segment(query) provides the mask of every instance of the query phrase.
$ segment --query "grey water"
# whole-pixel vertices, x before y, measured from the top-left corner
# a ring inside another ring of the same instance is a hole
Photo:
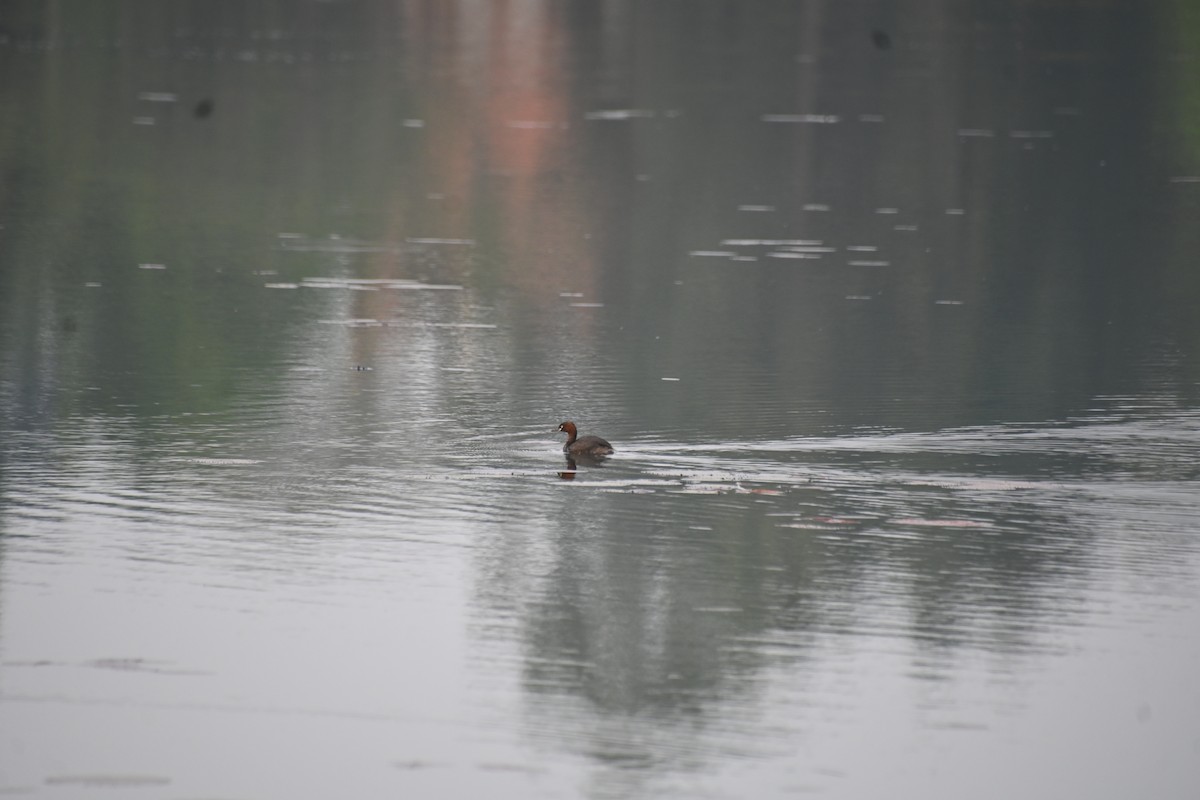
[[[312,2],[281,3],[15,2],[0,9],[0,794],[46,798],[627,797],[1195,798],[1200,790],[1200,113],[1200,18],[1189,3],[799,2]],[[568,462],[556,426],[569,418],[617,449],[602,462]]]

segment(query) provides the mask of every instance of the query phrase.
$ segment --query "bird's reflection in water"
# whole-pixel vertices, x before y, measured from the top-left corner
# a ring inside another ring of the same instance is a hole
[[[575,455],[565,455],[566,464],[565,469],[558,472],[558,477],[563,480],[574,480],[578,472],[578,465],[581,464],[585,466],[594,467],[603,466],[606,460],[604,456],[598,457],[594,457]]]
[[[561,480],[573,480],[577,473],[577,465],[575,460],[571,456],[566,456],[566,469],[557,473]]]

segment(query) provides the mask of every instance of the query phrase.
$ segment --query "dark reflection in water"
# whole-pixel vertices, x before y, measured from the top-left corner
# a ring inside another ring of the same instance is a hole
[[[1097,586],[1130,579],[1159,599],[1193,593],[1196,555],[1194,477],[1137,477],[1171,450],[1195,447],[1196,420],[1189,414],[1154,422],[1121,420],[1028,429],[983,429],[917,437],[893,436],[798,442],[765,451],[726,443],[689,458],[652,449],[629,457],[670,467],[630,470],[621,477],[593,479],[589,493],[572,489],[554,511],[545,538],[512,537],[506,529],[484,550],[483,619],[515,618],[526,644],[521,660],[529,724],[538,735],[619,767],[639,764],[679,770],[732,755],[770,758],[784,738],[828,728],[840,709],[854,708],[864,660],[896,665],[913,681],[931,687],[917,714],[929,728],[959,716],[954,725],[988,725],[987,699],[935,688],[961,681],[968,662],[994,682],[1020,681],[1033,665],[1069,654],[1092,619]],[[1045,475],[1034,464],[1071,458],[1079,466]],[[789,697],[772,699],[779,673],[789,675]],[[989,448],[991,466],[962,464]],[[831,688],[826,677],[843,669],[846,683]],[[1139,567],[1119,551],[1134,546]],[[672,494],[689,502],[665,504]]]
[[[0,789],[168,783],[179,796],[730,796],[1010,796],[1176,797],[1196,793],[1194,675],[1200,669],[1196,377],[1200,189],[1194,44],[1200,21],[1185,3],[991,3],[527,3],[6,4],[0,40],[0,668],[4,689]],[[563,457],[553,424],[584,419],[617,447],[603,463]],[[329,741],[340,742],[347,762],[330,768]]]

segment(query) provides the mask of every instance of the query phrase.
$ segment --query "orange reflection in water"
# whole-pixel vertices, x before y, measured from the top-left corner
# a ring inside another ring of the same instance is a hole
[[[406,155],[411,182],[393,188],[385,197],[388,241],[401,242],[414,237],[466,238],[475,241],[476,269],[539,305],[561,304],[563,292],[579,293],[588,301],[596,301],[598,258],[593,242],[600,239],[587,189],[570,167],[578,133],[569,82],[573,34],[561,9],[539,1],[465,7],[461,4],[418,2],[406,4],[399,23],[406,30],[397,93],[407,96],[415,109],[409,124],[422,126],[412,138],[419,142],[417,152]],[[406,263],[388,254],[371,255],[370,273],[375,277],[408,276]],[[361,299],[362,316],[387,315],[396,299],[372,296]]]

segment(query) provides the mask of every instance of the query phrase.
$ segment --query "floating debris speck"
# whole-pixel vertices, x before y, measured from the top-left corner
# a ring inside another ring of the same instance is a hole
[[[588,120],[616,121],[647,118],[653,118],[655,115],[653,111],[640,109],[610,109],[608,110],[598,110],[586,112],[584,118]]]
[[[761,118],[764,122],[781,123],[824,124],[835,124],[841,121],[839,115],[825,114],[764,114]]]
[[[406,242],[413,244],[440,245],[475,245],[475,240],[466,238],[450,238],[428,237],[416,237],[412,238],[407,238]]]
[[[483,323],[439,323],[434,322],[430,323],[426,323],[425,327],[451,328],[470,329],[496,329],[499,327],[495,324]]]
[[[771,247],[786,246],[816,246],[824,244],[822,240],[784,239],[725,239],[720,242],[721,245],[727,246],[742,247],[765,246]]]
[[[905,518],[893,520],[893,524],[902,525],[924,527],[951,528],[992,528],[991,524],[986,522],[971,520]]]
[[[398,248],[392,245],[344,238],[333,234],[326,240],[314,240],[298,235],[283,235],[279,236],[281,249],[298,252],[359,253],[378,253],[395,252]]]
[[[356,318],[352,319],[332,320],[317,320],[318,324],[337,325],[353,328],[378,327],[382,327],[384,323],[375,319]]]
[[[301,284],[302,288],[364,290],[373,291],[379,289],[402,290],[462,290],[463,286],[455,284],[429,284],[409,279],[364,279],[323,277],[305,278]]]
[[[782,248],[787,251],[796,252],[823,253],[831,253],[836,251],[836,248],[827,246],[817,245],[790,245]]]

